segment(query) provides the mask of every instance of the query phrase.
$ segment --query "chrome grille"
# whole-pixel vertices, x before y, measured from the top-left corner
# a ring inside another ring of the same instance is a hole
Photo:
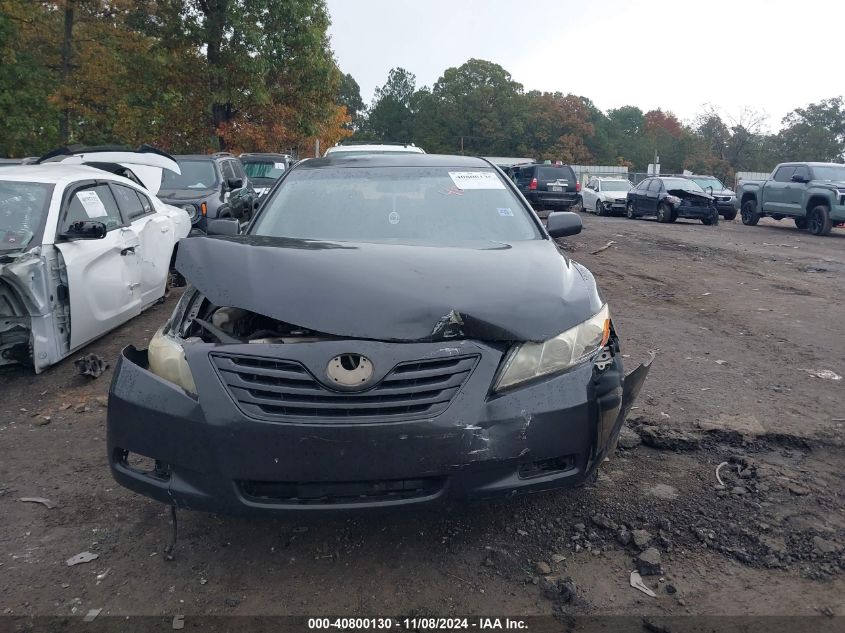
[[[298,361],[212,353],[211,358],[228,391],[242,411],[249,416],[261,418],[328,418],[333,421],[346,418],[399,418],[432,417],[440,414],[447,408],[475,366],[478,355],[418,360],[398,364],[375,386],[361,392],[339,392],[325,387]]]

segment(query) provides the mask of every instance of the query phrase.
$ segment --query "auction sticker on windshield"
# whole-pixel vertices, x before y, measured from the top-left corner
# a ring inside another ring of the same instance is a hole
[[[96,191],[90,190],[76,192],[76,196],[87,214],[90,218],[104,217],[108,215],[107,211],[98,195]]]
[[[499,179],[495,173],[482,171],[466,171],[464,172],[449,172],[449,175],[456,186],[462,190],[475,189],[505,189],[504,183]]]

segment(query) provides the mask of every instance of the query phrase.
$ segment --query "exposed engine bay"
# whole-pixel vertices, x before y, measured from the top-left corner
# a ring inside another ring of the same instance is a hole
[[[226,344],[282,344],[315,342],[337,338],[322,334],[240,308],[214,305],[200,293],[193,289],[188,289],[183,296],[174,314],[170,327],[170,333],[189,342],[200,342]]]

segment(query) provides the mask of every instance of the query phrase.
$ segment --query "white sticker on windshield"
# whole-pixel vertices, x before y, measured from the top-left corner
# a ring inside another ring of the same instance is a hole
[[[400,221],[400,217],[398,213],[394,211],[389,214],[388,219],[389,223],[393,225],[397,225]]]
[[[76,193],[76,197],[82,205],[89,218],[106,217],[108,213],[96,191],[92,190],[85,190]]]
[[[464,172],[448,172],[455,186],[462,190],[477,189],[504,189],[505,185],[494,172],[478,171],[468,171]]]
[[[498,208],[497,210],[500,216],[507,217],[513,217],[514,215],[513,211],[509,208]]]
[[[277,170],[284,171],[285,169],[285,164],[283,163],[275,162],[274,164],[274,168]]]

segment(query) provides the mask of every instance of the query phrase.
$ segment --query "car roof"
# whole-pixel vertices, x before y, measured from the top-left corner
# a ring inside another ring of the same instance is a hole
[[[23,165],[4,169],[0,171],[0,179],[8,181],[23,181],[45,183],[64,183],[87,179],[110,180],[129,183],[137,187],[137,183],[132,183],[127,179],[109,172],[91,166],[76,164],[50,163]]]
[[[204,160],[213,161],[217,159],[226,159],[237,158],[232,155],[223,155],[201,154],[185,154],[183,155],[173,155],[173,158],[177,160]]]
[[[326,150],[327,154],[350,152],[382,151],[415,153],[424,154],[424,149],[411,144],[394,144],[380,143],[367,144],[358,144],[336,145],[331,147]]]
[[[411,152],[394,154],[357,154],[344,156],[344,152],[337,152],[321,158],[316,158],[303,161],[296,165],[296,169],[316,169],[326,167],[344,167],[348,168],[363,167],[441,167],[464,168],[479,168],[492,169],[493,165],[481,157],[416,153]]]
[[[626,182],[630,181],[626,178],[616,177],[593,177],[597,180],[602,181]]]
[[[264,152],[256,152],[254,153],[244,153],[239,156],[240,159],[259,158],[290,158],[290,155],[280,153]]]
[[[837,167],[841,167],[844,165],[841,163],[825,162],[806,162],[795,161],[791,162],[780,163],[777,167],[784,166],[797,166],[820,167],[829,167],[833,166]]]

